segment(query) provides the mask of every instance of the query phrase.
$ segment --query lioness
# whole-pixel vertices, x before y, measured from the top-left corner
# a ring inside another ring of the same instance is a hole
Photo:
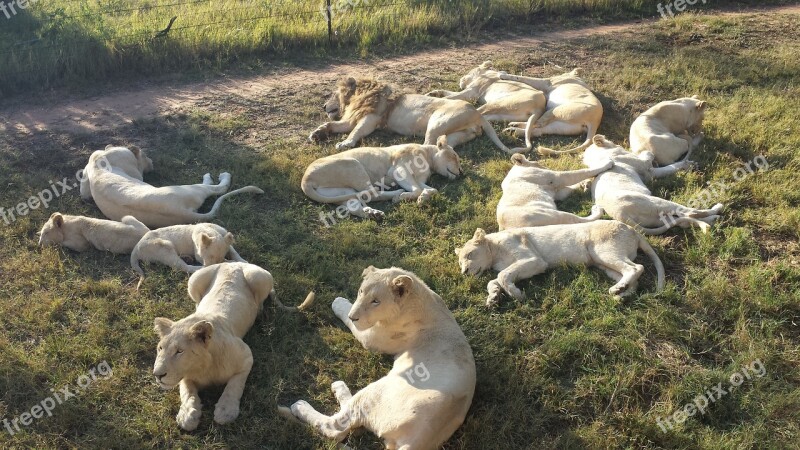
[[[323,415],[305,401],[298,401],[289,408],[278,407],[282,414],[309,424],[325,436],[338,442],[344,440],[350,431],[363,427],[383,438],[388,449],[435,449],[442,445],[462,423],[471,404],[476,382],[475,365],[471,348],[456,321],[441,298],[413,273],[398,268],[378,269],[371,266],[363,271],[363,279],[355,305],[343,298],[336,298],[332,305],[335,315],[341,319],[365,348],[394,355],[394,364],[390,373],[353,395],[343,381],[332,382],[332,390],[340,405],[339,411],[331,416]]]
[[[215,217],[224,199],[232,195],[248,192],[263,193],[261,189],[254,186],[249,186],[226,193],[230,185],[231,176],[227,173],[220,174],[220,184],[213,186],[210,174],[204,175],[202,184],[161,187],[155,187],[142,181],[142,174],[152,168],[152,162],[139,148],[111,147],[104,150],[96,151],[92,154],[84,171],[85,185],[81,188],[82,197],[93,198],[104,215],[113,220],[118,220],[127,215],[133,216],[146,225],[153,228],[185,223],[195,223]],[[209,213],[198,213],[197,210],[209,196],[223,194],[216,200]]]
[[[489,295],[485,304],[490,307],[496,305],[503,291],[518,300],[524,299],[522,292],[514,285],[516,281],[529,278],[544,272],[548,269],[565,263],[575,265],[582,264],[598,266],[617,283],[608,290],[610,294],[622,297],[634,292],[644,270],[643,266],[633,262],[639,248],[652,259],[657,271],[657,290],[661,291],[664,286],[664,268],[658,256],[644,237],[640,235],[632,228],[618,221],[599,220],[587,223],[521,228],[503,231],[487,235],[483,229],[477,228],[472,239],[461,248],[456,249],[462,273],[475,276],[490,268],[499,272],[497,278],[488,283],[487,288]]]
[[[140,261],[159,262],[175,269],[191,273],[198,271],[204,266],[222,263],[227,257],[232,261],[245,262],[232,246],[235,240],[233,235],[222,227],[211,223],[202,223],[191,225],[175,225],[147,232],[136,245],[131,253],[130,263],[133,269],[141,276],[136,289],[138,290],[145,279],[144,273],[139,264]],[[182,258],[190,257],[195,259],[201,266],[188,265]]]
[[[158,385],[165,390],[180,385],[181,407],[176,417],[178,425],[183,429],[190,431],[196,429],[200,420],[202,405],[197,391],[208,386],[226,384],[225,388],[215,407],[214,421],[220,424],[228,423],[238,418],[240,399],[253,362],[251,350],[242,338],[251,327],[266,298],[271,297],[279,308],[293,311],[307,309],[314,302],[314,292],[310,293],[302,304],[296,308],[285,307],[276,298],[271,274],[258,266],[244,263],[225,263],[206,267],[194,273],[189,279],[188,288],[189,295],[196,304],[196,312],[176,322],[161,317],[154,319],[154,328],[160,338],[153,370]]]
[[[559,211],[554,201],[564,199],[577,190],[582,190],[582,182],[613,167],[613,162],[609,160],[593,169],[585,169],[569,171],[554,171],[541,167],[538,163],[527,160],[523,154],[514,154],[511,159],[514,165],[502,182],[503,194],[497,206],[497,219],[500,230],[523,227],[588,222],[596,220],[603,216],[599,207],[594,207],[591,216],[581,217],[571,213]]]
[[[603,108],[601,103],[579,76],[581,70],[577,68],[570,72],[550,78],[536,78],[512,75],[503,72],[499,73],[501,79],[524,83],[545,93],[547,97],[547,111],[539,117],[532,116],[525,122],[512,122],[507,130],[511,130],[518,138],[524,136],[526,148],[532,149],[531,136],[537,137],[548,134],[561,135],[579,135],[586,131],[587,137],[584,143],[570,150],[558,151],[539,146],[537,150],[542,155],[573,153],[585,150],[591,143],[591,139],[598,130],[603,114]]]
[[[594,202],[613,218],[636,227],[638,231],[648,235],[662,234],[675,225],[683,227],[698,226],[705,233],[719,216],[724,205],[718,203],[710,209],[695,209],[651,195],[651,191],[645,185],[642,178],[656,178],[666,176],[690,167],[693,162],[686,160],[660,168],[653,168],[653,154],[647,151],[637,155],[629,152],[601,135],[596,135],[593,139],[593,143],[583,155],[584,164],[588,167],[593,167],[611,157],[615,164],[612,169],[599,175],[593,180],[591,188]]]
[[[347,207],[349,212],[359,217],[368,217],[378,220],[384,217],[384,212],[365,206],[370,201],[394,200],[417,200],[420,204],[439,191],[425,184],[433,171],[454,180],[461,173],[460,162],[457,154],[448,144],[445,136],[440,136],[435,145],[406,144],[380,148],[376,147],[357,148],[321,158],[313,162],[306,170],[301,183],[301,188],[306,195],[316,201],[324,203],[339,203]],[[386,187],[398,187],[402,188],[388,191],[382,189]]]
[[[130,215],[123,217],[120,222],[87,217],[66,215],[57,212],[52,214],[40,231],[39,245],[61,245],[78,252],[82,252],[93,248],[119,254],[130,253],[139,241],[149,230],[146,226]]]
[[[335,146],[340,150],[355,147],[360,140],[380,127],[405,136],[425,136],[424,145],[434,145],[439,136],[446,135],[448,144],[452,147],[471,140],[480,135],[481,129],[502,151],[511,152],[500,140],[489,122],[470,103],[460,100],[441,99],[418,94],[406,94],[398,92],[389,85],[372,79],[347,77],[338,82],[336,90],[325,104],[324,108],[326,113],[332,121],[324,123],[308,136],[311,142],[318,142],[327,138],[332,134],[350,133],[346,139]]]
[[[425,95],[472,102],[476,101],[482,104],[477,110],[489,121],[525,121],[534,116],[538,118],[544,113],[547,101],[545,94],[541,91],[530,86],[522,83],[500,79],[500,72],[494,69],[491,61],[486,61],[461,78],[459,82],[460,92],[455,92],[443,90],[434,90]]]
[[[663,166],[677,162],[681,155],[686,154],[685,159],[689,159],[691,151],[699,144],[703,137],[702,124],[707,103],[695,95],[690,98],[681,98],[674,100],[661,102],[647,110],[634,121],[630,130],[630,140],[631,150],[638,154],[648,151],[654,154],[656,162]]]

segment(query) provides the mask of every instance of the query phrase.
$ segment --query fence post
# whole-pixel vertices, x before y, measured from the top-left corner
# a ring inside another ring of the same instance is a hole
[[[331,4],[331,0],[326,0],[326,9],[327,23],[328,31],[329,45],[332,44],[333,35],[332,30],[332,17]]]

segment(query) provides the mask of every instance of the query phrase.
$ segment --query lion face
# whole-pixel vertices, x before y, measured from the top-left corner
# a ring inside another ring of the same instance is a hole
[[[323,107],[326,113],[331,120],[338,120],[341,118],[340,93],[333,93]]]
[[[44,225],[40,232],[39,243],[40,246],[60,245],[65,239],[63,227],[64,221],[63,216],[57,212],[52,214],[49,220]]]
[[[357,299],[349,311],[349,318],[354,324],[356,328],[363,331],[382,321],[390,321],[400,315],[402,304],[411,294],[413,287],[413,280],[407,275],[400,273],[398,269],[377,269],[370,265],[362,274],[363,280],[359,290]]]
[[[489,246],[485,231],[479,227],[475,232],[473,238],[468,241],[462,248],[456,248],[455,252],[459,259],[459,263],[462,274],[468,274],[473,276],[478,275],[484,271],[490,269],[493,263]]]
[[[620,156],[631,155],[624,148],[607,139],[604,135],[595,135],[593,138],[593,144],[584,152],[583,159],[584,164],[588,167],[597,167],[607,163],[608,159],[612,159],[616,156]]]
[[[196,247],[195,252],[199,259],[199,262],[206,266],[217,264],[224,262],[226,256],[230,249],[230,246],[234,244],[234,235],[229,232],[223,236],[215,235],[210,235],[206,233],[201,233],[199,242],[195,243]]]
[[[447,144],[446,136],[441,136],[437,141],[438,150],[433,157],[433,168],[437,173],[450,179],[454,179],[461,174],[460,160],[457,154],[452,147]]]
[[[460,89],[466,89],[467,86],[476,80],[485,75],[487,71],[493,70],[493,66],[491,61],[486,61],[462,77],[459,82]]]
[[[155,328],[160,337],[153,372],[157,382],[162,389],[171,389],[178,385],[182,379],[195,374],[201,374],[211,366],[212,358],[208,348],[213,332],[214,327],[210,322],[201,320],[191,323],[182,321],[174,322],[165,318],[156,318],[154,322]]]
[[[342,118],[344,111],[348,105],[350,99],[356,91],[357,83],[356,79],[352,77],[347,77],[340,80],[337,84],[337,90],[333,93],[325,104],[324,109],[326,113],[331,120],[339,120]]]
[[[707,102],[700,100],[699,96],[695,95],[688,99],[688,106],[689,114],[687,126],[687,131],[693,135],[702,131],[702,125],[707,104]]]

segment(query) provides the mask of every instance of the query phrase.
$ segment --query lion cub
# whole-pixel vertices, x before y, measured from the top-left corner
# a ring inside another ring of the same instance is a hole
[[[661,261],[646,239],[629,226],[617,221],[601,220],[587,223],[520,228],[486,235],[483,229],[478,228],[471,239],[461,249],[456,249],[462,273],[475,276],[490,268],[499,272],[497,278],[488,283],[487,307],[496,305],[503,291],[518,300],[524,299],[522,292],[514,285],[515,281],[529,278],[544,272],[549,268],[565,263],[593,265],[602,269],[617,283],[608,290],[611,295],[625,296],[635,291],[639,279],[645,268],[633,262],[639,248],[652,259],[657,271],[657,291],[663,290],[665,274]]]
[[[677,162],[681,155],[686,155],[684,159],[688,160],[691,152],[703,139],[702,124],[707,103],[695,95],[690,98],[683,98],[661,102],[652,107],[639,116],[631,126],[629,139],[632,151],[637,154],[649,151],[655,155],[655,159],[658,164],[664,166]]]
[[[124,216],[119,222],[80,216],[63,215],[57,212],[52,214],[49,220],[45,223],[40,232],[39,245],[61,245],[75,251],[82,252],[93,248],[119,254],[130,253],[142,237],[150,230],[143,224],[132,216]]]
[[[179,270],[192,273],[206,266],[223,262],[227,256],[234,261],[245,262],[233,248],[234,236],[222,227],[212,223],[202,223],[191,225],[175,225],[150,231],[142,237],[131,253],[131,266],[140,276],[137,291],[144,280],[144,273],[139,264],[141,260],[148,262],[159,262]],[[203,266],[189,265],[181,258],[192,257]]]
[[[331,387],[340,405],[339,411],[331,416],[323,415],[305,401],[298,401],[289,408],[279,407],[280,414],[311,425],[325,436],[338,442],[344,440],[351,431],[363,427],[382,437],[388,449],[432,449],[440,447],[461,425],[472,402],[476,381],[476,370],[472,351],[461,329],[442,299],[414,274],[399,268],[379,269],[370,266],[362,272],[363,281],[354,304],[343,298],[334,299],[332,309],[365,348],[394,356],[394,365],[389,373],[353,395],[343,381],[334,381]]]
[[[188,293],[197,306],[195,312],[176,322],[160,317],[154,320],[155,330],[160,337],[153,373],[161,389],[171,389],[180,384],[181,407],[175,419],[182,429],[190,431],[196,429],[200,420],[202,405],[197,391],[208,386],[225,384],[225,388],[215,407],[214,421],[220,424],[230,423],[238,417],[240,401],[246,381],[253,363],[252,351],[242,338],[252,326],[265,300],[270,297],[279,308],[294,311],[307,309],[314,302],[314,292],[310,293],[299,307],[286,307],[277,300],[273,286],[273,278],[269,272],[255,265],[244,263],[225,263],[202,268],[191,276],[188,283]]]

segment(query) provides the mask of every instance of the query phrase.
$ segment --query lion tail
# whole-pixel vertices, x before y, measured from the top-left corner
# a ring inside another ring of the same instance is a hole
[[[503,144],[503,143],[499,138],[497,134],[491,124],[481,115],[481,125],[484,132],[497,147],[505,152],[509,154],[513,154],[518,152],[513,151]]]
[[[315,299],[315,292],[311,291],[300,305],[295,307],[290,307],[286,306],[279,301],[276,293],[274,289],[270,292],[269,297],[277,307],[283,310],[292,312],[303,311],[309,308],[314,303]]]
[[[551,156],[563,154],[570,154],[580,152],[585,150],[591,146],[593,142],[593,138],[596,132],[592,124],[587,124],[587,138],[582,144],[577,147],[567,150],[563,150],[559,151],[548,148],[547,147],[539,146],[537,150],[540,155],[547,156]],[[526,130],[526,139],[527,137],[527,128]]]
[[[664,290],[665,280],[665,272],[663,264],[658,255],[649,243],[645,237],[638,233],[636,233],[639,240],[639,247],[653,262],[656,268],[657,274],[657,292]]]
[[[139,273],[139,280],[136,289],[138,291],[143,283],[145,278],[143,270],[140,266],[139,251],[139,247],[138,245],[133,248],[130,259],[131,266],[138,275]]]

